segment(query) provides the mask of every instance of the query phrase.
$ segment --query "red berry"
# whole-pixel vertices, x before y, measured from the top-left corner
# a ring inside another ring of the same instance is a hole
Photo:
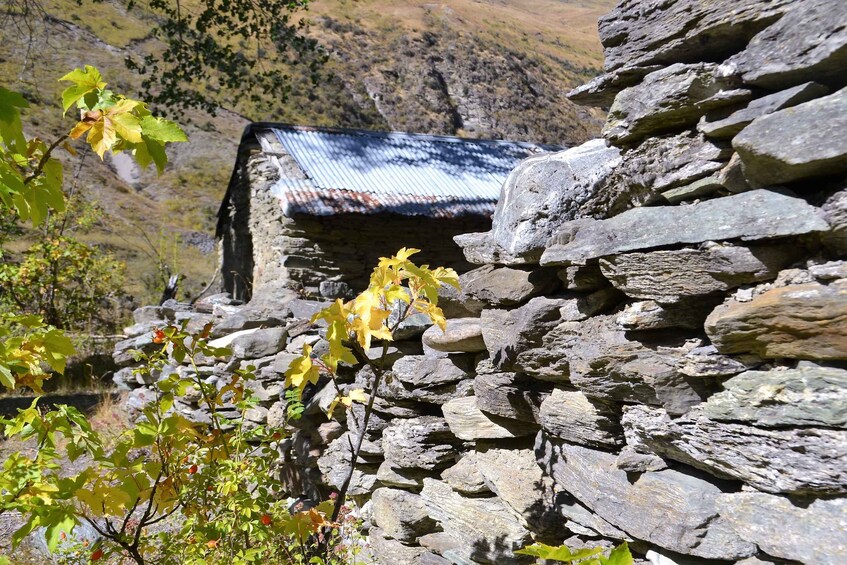
[[[267,526],[271,525],[272,521],[272,520],[271,516],[267,514],[263,514],[261,517],[261,521],[263,525]]]
[[[98,548],[98,549],[93,552],[92,553],[90,557],[91,561],[96,561],[100,560],[103,556],[103,550]]]
[[[198,465],[194,464],[190,466],[188,470],[189,474],[193,474],[197,473],[198,469]]]

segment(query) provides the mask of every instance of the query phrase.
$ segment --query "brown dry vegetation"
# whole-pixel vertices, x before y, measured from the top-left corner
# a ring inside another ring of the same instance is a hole
[[[226,187],[240,134],[248,119],[375,129],[395,129],[564,143],[579,142],[598,130],[597,115],[571,106],[563,97],[568,89],[596,73],[602,61],[595,20],[611,8],[615,0],[453,0],[437,3],[406,0],[315,0],[308,14],[314,33],[331,55],[320,83],[313,86],[304,68],[291,67],[295,90],[289,101],[253,107],[245,103],[212,117],[195,111],[172,116],[187,127],[191,142],[172,147],[172,163],[161,177],[147,170],[131,184],[121,179],[113,162],[100,163],[96,155],[88,154],[77,182],[107,213],[98,227],[81,239],[107,248],[127,263],[127,289],[140,303],[156,300],[154,255],[158,252],[185,277],[185,295],[197,293],[216,267],[214,253],[204,255],[184,240],[211,236],[218,203]],[[55,79],[71,68],[87,64],[98,66],[116,91],[136,95],[140,80],[122,65],[125,55],[159,48],[150,34],[153,19],[141,4],[129,12],[121,0],[76,3],[72,0],[41,0],[49,17],[37,20],[30,44],[14,26],[4,24],[0,44],[0,74],[3,86],[23,91],[32,104],[25,117],[32,133],[50,139],[69,128],[71,119],[62,119],[57,97],[62,87]],[[472,114],[461,123],[454,119],[456,109]],[[74,181],[69,166],[67,186]],[[79,161],[66,156],[71,166]]]

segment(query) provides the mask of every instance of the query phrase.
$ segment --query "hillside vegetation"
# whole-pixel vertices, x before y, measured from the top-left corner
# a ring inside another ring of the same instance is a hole
[[[235,108],[224,108],[213,117],[196,111],[171,115],[186,126],[191,142],[174,148],[170,165],[162,176],[135,169],[128,159],[98,163],[96,154],[82,155],[86,165],[76,179],[67,179],[105,211],[101,222],[80,238],[110,250],[127,263],[127,291],[140,303],[158,298],[156,263],[163,260],[186,277],[182,290],[187,297],[199,291],[215,270],[213,231],[215,212],[226,186],[241,133],[249,119],[316,125],[398,130],[566,144],[578,143],[599,132],[599,115],[574,106],[564,96],[568,89],[598,73],[602,60],[596,29],[597,18],[611,8],[614,0],[455,0],[437,3],[387,0],[317,0],[308,13],[312,33],[326,49],[329,59],[317,84],[312,83],[304,66],[292,66],[293,92],[287,101],[258,106],[244,103]],[[150,31],[155,22],[141,4],[129,11],[120,0],[78,4],[72,0],[41,0],[47,16],[36,18],[30,31],[4,21],[0,46],[0,74],[3,86],[23,92],[32,105],[25,118],[37,134],[49,140],[68,128],[71,119],[62,120],[56,79],[70,69],[87,63],[99,67],[110,84],[128,93],[137,91],[140,80],[123,66],[125,56],[158,49]],[[81,157],[66,157],[74,164]]]

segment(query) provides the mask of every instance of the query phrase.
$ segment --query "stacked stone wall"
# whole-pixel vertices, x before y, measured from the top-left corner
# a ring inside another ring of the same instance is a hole
[[[847,562],[847,139],[847,4],[839,0],[623,1],[599,23],[606,54],[606,73],[571,94],[575,101],[612,106],[602,138],[561,153],[531,156],[506,180],[491,231],[456,237],[475,269],[461,276],[462,292],[445,292],[440,303],[451,318],[445,332],[410,319],[389,348],[390,377],[380,388],[350,493],[363,507],[369,541],[368,560],[384,564],[526,563],[512,552],[534,540],[574,547],[611,546],[627,539],[638,562],[657,565],[794,563],[833,565]],[[304,343],[326,348],[320,329],[303,322],[322,305],[288,294],[275,305],[236,305],[224,297],[211,298],[193,312],[176,305],[139,311],[133,337],[118,348],[118,360],[128,361],[127,348],[149,346],[152,325],[187,318],[196,326],[211,320],[222,343],[232,340],[233,358],[199,367],[220,381],[235,367],[249,363],[259,368],[262,405],[251,417],[257,422],[281,423],[286,404],[280,398],[282,373]],[[323,412],[337,391],[324,381],[307,393],[305,412],[283,454],[293,470],[283,479],[289,493],[320,500],[342,484],[351,437],[361,433],[363,408],[355,404],[340,421],[328,421]],[[367,386],[373,374],[348,368],[341,375],[342,388]],[[140,405],[149,391],[124,373],[117,380],[132,386],[131,404]],[[203,418],[189,398],[177,408]]]

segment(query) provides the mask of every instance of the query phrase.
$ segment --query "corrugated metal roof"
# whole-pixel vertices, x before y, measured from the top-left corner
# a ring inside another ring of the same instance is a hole
[[[342,213],[391,213],[440,217],[453,217],[465,215],[490,215],[493,211],[503,182],[514,167],[528,155],[555,148],[518,142],[479,140],[401,133],[388,133],[296,127],[268,127],[305,174],[307,179],[281,178],[273,189],[282,201],[286,214],[332,215]]]

